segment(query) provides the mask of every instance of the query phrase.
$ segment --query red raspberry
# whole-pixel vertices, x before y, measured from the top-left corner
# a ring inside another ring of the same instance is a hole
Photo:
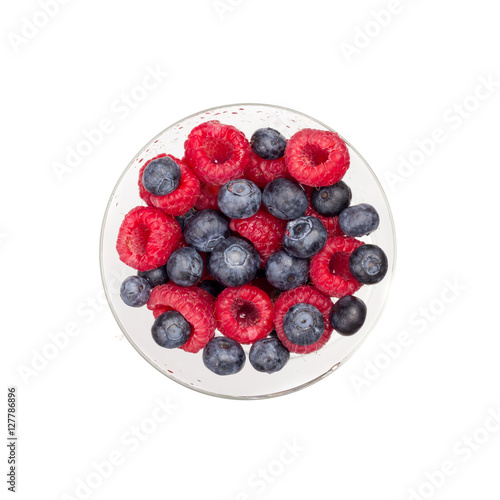
[[[273,307],[271,301],[265,292],[259,288],[251,285],[234,288],[227,288],[219,294],[215,306],[215,313],[219,330],[226,336],[244,344],[250,344],[259,339],[266,337],[273,329],[272,314]]]
[[[188,352],[195,353],[200,351],[215,335],[216,323],[214,316],[214,299],[209,293],[202,289],[197,287],[179,287],[171,282],[154,288],[147,304],[148,309],[152,310],[155,318],[170,310],[177,310],[192,325],[192,333],[188,341],[180,348]]]
[[[283,345],[288,348],[290,352],[301,354],[307,354],[318,350],[324,346],[330,338],[332,333],[332,329],[329,319],[329,315],[332,305],[332,301],[310,286],[304,285],[282,293],[276,302],[274,308],[273,319],[276,332]],[[305,303],[310,304],[318,308],[323,317],[325,325],[325,330],[322,336],[316,343],[305,346],[299,346],[289,341],[285,334],[283,327],[283,319],[288,310],[294,305],[300,303]]]
[[[201,190],[200,195],[197,200],[194,206],[197,210],[212,209],[219,210],[218,203],[217,199],[220,186],[211,185],[209,184],[201,183]]]
[[[232,179],[242,177],[249,158],[250,148],[249,142],[241,131],[232,126],[223,124],[217,121],[210,121],[201,124],[191,131],[185,144],[185,155],[189,163],[202,181],[209,184],[222,185]]]
[[[348,262],[351,254],[354,250],[365,243],[353,238],[345,237],[335,237],[328,240],[323,249],[311,259],[310,275],[311,280],[316,289],[327,295],[340,298],[346,295],[351,295],[361,288],[362,284],[357,281],[352,275],[349,270]]]
[[[254,182],[258,186],[263,189],[268,183],[277,178],[284,177],[289,177],[284,157],[276,160],[267,160],[260,157],[251,150],[249,161],[245,169],[245,177]]]
[[[323,224],[327,230],[328,238],[332,238],[338,236],[344,236],[339,226],[338,217],[326,217],[321,215],[314,210],[310,204],[306,211],[306,215],[315,217],[319,219]]]
[[[282,220],[275,217],[261,208],[256,214],[251,217],[244,219],[232,219],[230,223],[230,229],[237,232],[242,236],[252,242],[255,248],[259,253],[261,257],[261,267],[264,268],[267,261],[270,256],[281,248],[287,221]]]
[[[159,209],[150,207],[135,207],[125,217],[120,228],[116,246],[120,259],[129,266],[140,271],[145,271],[162,266],[167,262],[169,256],[179,243],[182,234],[180,226],[176,220]]]
[[[145,163],[140,170],[138,183],[140,196],[148,205],[163,209],[167,213],[176,216],[182,215],[192,208],[200,193],[200,184],[198,179],[192,170],[182,161],[171,155],[161,154]],[[142,181],[143,172],[147,166],[151,161],[166,156],[168,156],[178,164],[181,170],[181,180],[178,188],[168,195],[162,196],[155,196],[148,192],[144,187]]]
[[[310,129],[303,129],[293,135],[286,145],[285,158],[288,171],[297,181],[306,185],[315,187],[331,185],[342,179],[350,164],[349,152],[345,143],[335,132]]]

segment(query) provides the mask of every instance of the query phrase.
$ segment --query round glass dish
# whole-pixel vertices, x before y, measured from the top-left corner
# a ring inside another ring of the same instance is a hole
[[[377,231],[361,240],[379,245],[387,253],[389,264],[388,273],[382,282],[373,286],[364,286],[355,294],[367,304],[368,314],[363,328],[353,336],[342,336],[334,332],[328,344],[317,352],[304,355],[292,354],[289,362],[281,371],[271,374],[257,372],[248,361],[249,346],[243,346],[247,355],[245,366],[238,374],[227,376],[217,376],[204,366],[201,352],[194,354],[178,349],[171,350],[160,347],[153,341],[150,330],[154,320],[151,312],[146,307],[132,308],[125,305],[119,295],[120,285],[124,278],[137,272],[120,261],[115,247],[118,231],[126,213],[137,205],[144,205],[138,194],[137,182],[139,169],[144,162],[161,153],[169,153],[182,159],[185,140],[189,132],[196,126],[205,121],[214,120],[235,126],[250,138],[256,129],[269,126],[278,130],[288,138],[303,128],[333,130],[328,126],[302,113],[277,106],[257,104],[236,104],[209,109],[188,117],[170,126],[153,139],[136,155],[120,177],[112,193],[104,215],[100,245],[100,268],[105,291],[112,312],[122,332],[139,353],[153,366],[169,378],[187,387],[209,395],[237,399],[259,399],[282,395],[306,387],[323,378],[337,369],[354,353],[376,324],[388,296],[395,264],[396,248],[394,224],[387,198],[375,174],[357,151],[347,142],[351,159],[350,167],[343,180],[351,187],[353,195],[352,204],[369,203],[376,208],[380,216],[380,225]]]

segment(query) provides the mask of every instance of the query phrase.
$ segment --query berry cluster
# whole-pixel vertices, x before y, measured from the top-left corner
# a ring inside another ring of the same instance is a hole
[[[194,128],[187,137],[183,160],[165,153],[146,162],[140,169],[138,183],[140,196],[147,206],[136,207],[126,215],[118,233],[117,248],[120,259],[139,273],[124,280],[120,291],[123,302],[132,307],[147,306],[153,313],[152,339],[160,346],[168,349],[179,348],[192,353],[202,351],[205,367],[219,375],[235,374],[242,369],[247,357],[241,344],[251,344],[248,357],[252,366],[260,372],[273,373],[283,368],[290,358],[290,353],[307,354],[322,348],[329,340],[334,330],[342,335],[352,335],[362,328],[367,313],[366,304],[353,295],[363,284],[370,285],[380,282],[388,270],[387,256],[380,248],[355,239],[377,230],[380,215],[369,204],[351,205],[352,190],[341,180],[350,165],[348,147],[336,133],[322,130],[302,129],[287,140],[279,131],[269,128],[258,129],[249,140],[235,127],[209,120]]]

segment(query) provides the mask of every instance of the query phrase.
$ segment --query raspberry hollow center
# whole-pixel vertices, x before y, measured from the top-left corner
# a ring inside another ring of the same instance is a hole
[[[231,313],[234,319],[244,328],[256,325],[260,320],[260,315],[258,309],[255,304],[249,301],[241,299],[236,299],[233,303],[231,309]]]
[[[329,156],[329,152],[326,150],[315,144],[306,144],[303,149],[302,153],[306,161],[312,166],[317,166],[324,163],[328,160]]]
[[[334,253],[329,262],[329,269],[330,273],[338,276],[342,279],[347,280],[353,279],[353,277],[349,270],[349,260],[350,254],[345,252],[338,252]]]
[[[234,147],[231,142],[220,138],[209,138],[204,141],[203,148],[206,154],[212,163],[217,164],[222,164],[232,159],[234,152]]]
[[[132,253],[141,255],[146,253],[146,249],[150,234],[150,229],[144,224],[139,224],[132,232],[129,238],[128,243],[129,248]]]

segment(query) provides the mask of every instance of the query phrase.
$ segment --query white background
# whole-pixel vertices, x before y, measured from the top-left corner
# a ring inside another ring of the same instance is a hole
[[[499,498],[500,425],[487,416],[499,412],[498,243],[497,239],[500,87],[498,7],[492,0],[461,1],[402,0],[397,10],[389,0],[323,1],[222,0],[217,11],[211,0],[67,1],[41,29],[25,27],[42,10],[36,0],[3,2],[0,15],[2,166],[0,230],[3,412],[8,384],[19,386],[18,499],[84,498],[76,485],[91,478],[90,498],[316,499]],[[196,393],[171,382],[145,362],[121,336],[108,308],[99,304],[102,296],[98,264],[98,239],[103,212],[115,181],[133,156],[152,137],[176,120],[207,107],[238,102],[262,102],[295,108],[333,126],[363,154],[384,184],[395,216],[399,254],[394,289],[383,318],[356,356],[334,375],[300,393],[268,401],[248,402],[223,400]],[[106,117],[114,128],[77,167],[58,178],[53,167]],[[116,103],[145,79],[148,66],[170,74],[132,110]],[[177,409],[136,447],[130,439],[132,426],[151,425],[157,398],[168,399]],[[79,332],[55,355],[50,351],[51,337],[74,324]],[[119,454],[123,458],[101,482],[92,465]],[[405,331],[411,343],[397,350],[393,344]],[[429,153],[425,158],[415,152],[418,140],[426,142]],[[435,128],[442,129],[440,145],[428,146]],[[414,169],[398,170],[402,158],[413,158]],[[374,21],[374,14],[390,7],[398,12]],[[37,358],[44,349],[54,358],[44,363]],[[383,350],[389,343],[396,354],[389,361]],[[480,86],[481,79],[492,82],[489,93]],[[34,363],[37,368],[27,376],[20,372]],[[285,443],[297,449],[295,455],[285,452]],[[6,464],[7,447],[2,446],[1,463]],[[444,464],[449,475],[435,474]],[[355,47],[349,58],[345,43]]]

